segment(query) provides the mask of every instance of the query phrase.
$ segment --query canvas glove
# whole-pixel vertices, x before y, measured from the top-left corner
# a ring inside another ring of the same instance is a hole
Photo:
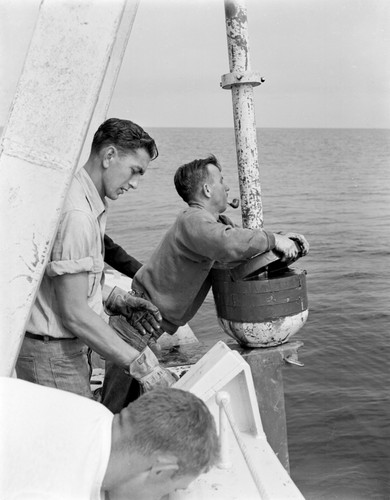
[[[169,387],[174,384],[177,380],[169,370],[161,366],[160,365],[157,358],[148,346],[142,350],[138,357],[133,360],[129,366],[129,374],[133,377],[140,383],[144,391],[148,391],[156,387]]]
[[[127,322],[126,318],[121,315],[110,316],[109,323],[110,327],[113,328],[116,333],[120,338],[140,352],[147,346],[151,348],[154,353],[158,358],[161,353],[161,347],[157,343],[154,337],[150,334],[142,335],[137,331]]]
[[[132,291],[127,292],[119,287],[114,287],[107,299],[105,303],[105,311],[109,316],[116,315],[123,315],[131,326],[137,330],[140,334],[144,335],[148,333],[158,338],[161,334],[160,324],[162,320],[161,315],[157,307],[143,297],[137,296],[136,292]]]

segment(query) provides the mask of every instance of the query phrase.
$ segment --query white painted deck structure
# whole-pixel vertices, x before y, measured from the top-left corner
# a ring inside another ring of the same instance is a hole
[[[217,423],[222,444],[222,464],[197,479],[186,491],[176,493],[169,496],[171,500],[284,500],[300,500],[304,498],[278,459],[270,446],[264,433],[258,408],[250,367],[238,353],[230,350],[223,342],[219,342],[176,383],[175,387],[191,391],[206,402]],[[224,410],[217,404],[220,399],[229,399],[228,412],[232,420],[235,434]]]

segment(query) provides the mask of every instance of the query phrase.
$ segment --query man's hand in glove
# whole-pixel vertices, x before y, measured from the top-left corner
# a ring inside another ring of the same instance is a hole
[[[133,377],[140,383],[144,391],[148,391],[156,387],[169,387],[174,384],[177,380],[169,370],[161,366],[160,365],[158,360],[149,347],[147,347],[141,351],[140,355],[131,362],[129,366],[129,374]]]
[[[147,345],[158,357],[161,353],[161,348],[152,335],[142,335],[137,331],[127,322],[126,318],[120,315],[111,316],[109,320],[109,325],[114,329],[118,336],[122,338],[125,342],[129,344],[133,347],[139,352],[143,350]]]
[[[105,303],[105,310],[108,315],[123,315],[127,320],[130,325],[143,335],[149,333],[158,338],[161,334],[160,324],[163,319],[157,307],[153,305],[150,301],[135,295],[133,291],[128,292],[118,287],[114,287],[107,299]]]

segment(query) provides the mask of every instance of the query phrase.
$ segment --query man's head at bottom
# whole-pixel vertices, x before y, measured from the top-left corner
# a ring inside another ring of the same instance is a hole
[[[158,499],[178,489],[185,489],[196,477],[207,471],[217,463],[219,456],[219,444],[214,419],[204,402],[192,393],[177,389],[168,388],[164,389],[155,389],[143,395],[114,417],[113,423],[111,455],[102,488],[109,492],[110,499],[126,498],[126,491],[131,498]]]

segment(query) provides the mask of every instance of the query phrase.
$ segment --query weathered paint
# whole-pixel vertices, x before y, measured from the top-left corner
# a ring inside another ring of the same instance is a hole
[[[233,110],[243,226],[252,229],[263,227],[263,214],[258,157],[255,113],[253,95],[253,86],[262,83],[263,79],[251,71],[249,45],[247,14],[245,0],[225,0],[225,13],[230,75],[224,75],[221,80],[221,87],[231,89],[232,94]],[[265,426],[270,433],[270,444],[288,472],[289,469],[282,372],[282,362],[272,362],[272,370],[263,368],[273,356],[272,349],[283,349],[286,343],[279,347],[271,347],[285,342],[301,328],[306,320],[309,311],[301,309],[291,316],[273,317],[255,323],[240,317],[240,321],[230,321],[219,316],[219,321],[225,332],[239,342],[242,346],[260,348],[253,351],[249,363],[253,373],[258,400]]]
[[[290,316],[283,316],[279,318],[267,321],[259,322],[247,322],[229,321],[219,316],[218,320],[221,326],[226,333],[233,338],[243,346],[250,348],[256,348],[273,347],[287,342],[305,325],[308,315],[308,309]]]
[[[113,69],[121,64],[121,51],[115,56],[116,62],[111,61],[126,8],[126,0],[119,0],[110,4],[88,0],[80,2],[53,2],[44,0],[41,5],[38,19],[2,139],[0,155],[0,208],[2,220],[0,227],[1,255],[0,264],[0,281],[1,298],[0,319],[1,351],[0,375],[10,375],[13,370],[33,303],[46,265],[64,201],[72,175],[76,167],[89,125],[110,63]],[[113,70],[107,77],[107,88],[111,89],[118,70]],[[104,99],[110,99],[109,90]]]
[[[255,114],[253,95],[253,86],[260,84],[262,80],[258,74],[251,71],[248,33],[247,12],[244,0],[225,0],[225,12],[230,74],[222,76],[221,83],[222,88],[231,88],[236,145],[243,226],[249,228],[258,228],[263,226],[263,218],[257,144]]]
[[[255,350],[247,351],[242,353],[243,357],[250,367],[256,392],[256,397],[264,429],[268,442],[283,466],[289,472],[290,469],[289,460],[286,415],[284,394],[283,371],[289,358],[298,358],[298,349],[304,344],[298,341],[296,342],[289,342],[280,346],[260,350]]]
[[[79,162],[79,169],[83,166],[88,158],[90,153],[90,148],[93,138],[95,132],[102,122],[106,120],[108,110],[115,87],[118,76],[129,38],[139,5],[140,0],[126,0],[124,10],[111,55],[104,80],[98,96],[98,100],[90,123],[89,128]]]

